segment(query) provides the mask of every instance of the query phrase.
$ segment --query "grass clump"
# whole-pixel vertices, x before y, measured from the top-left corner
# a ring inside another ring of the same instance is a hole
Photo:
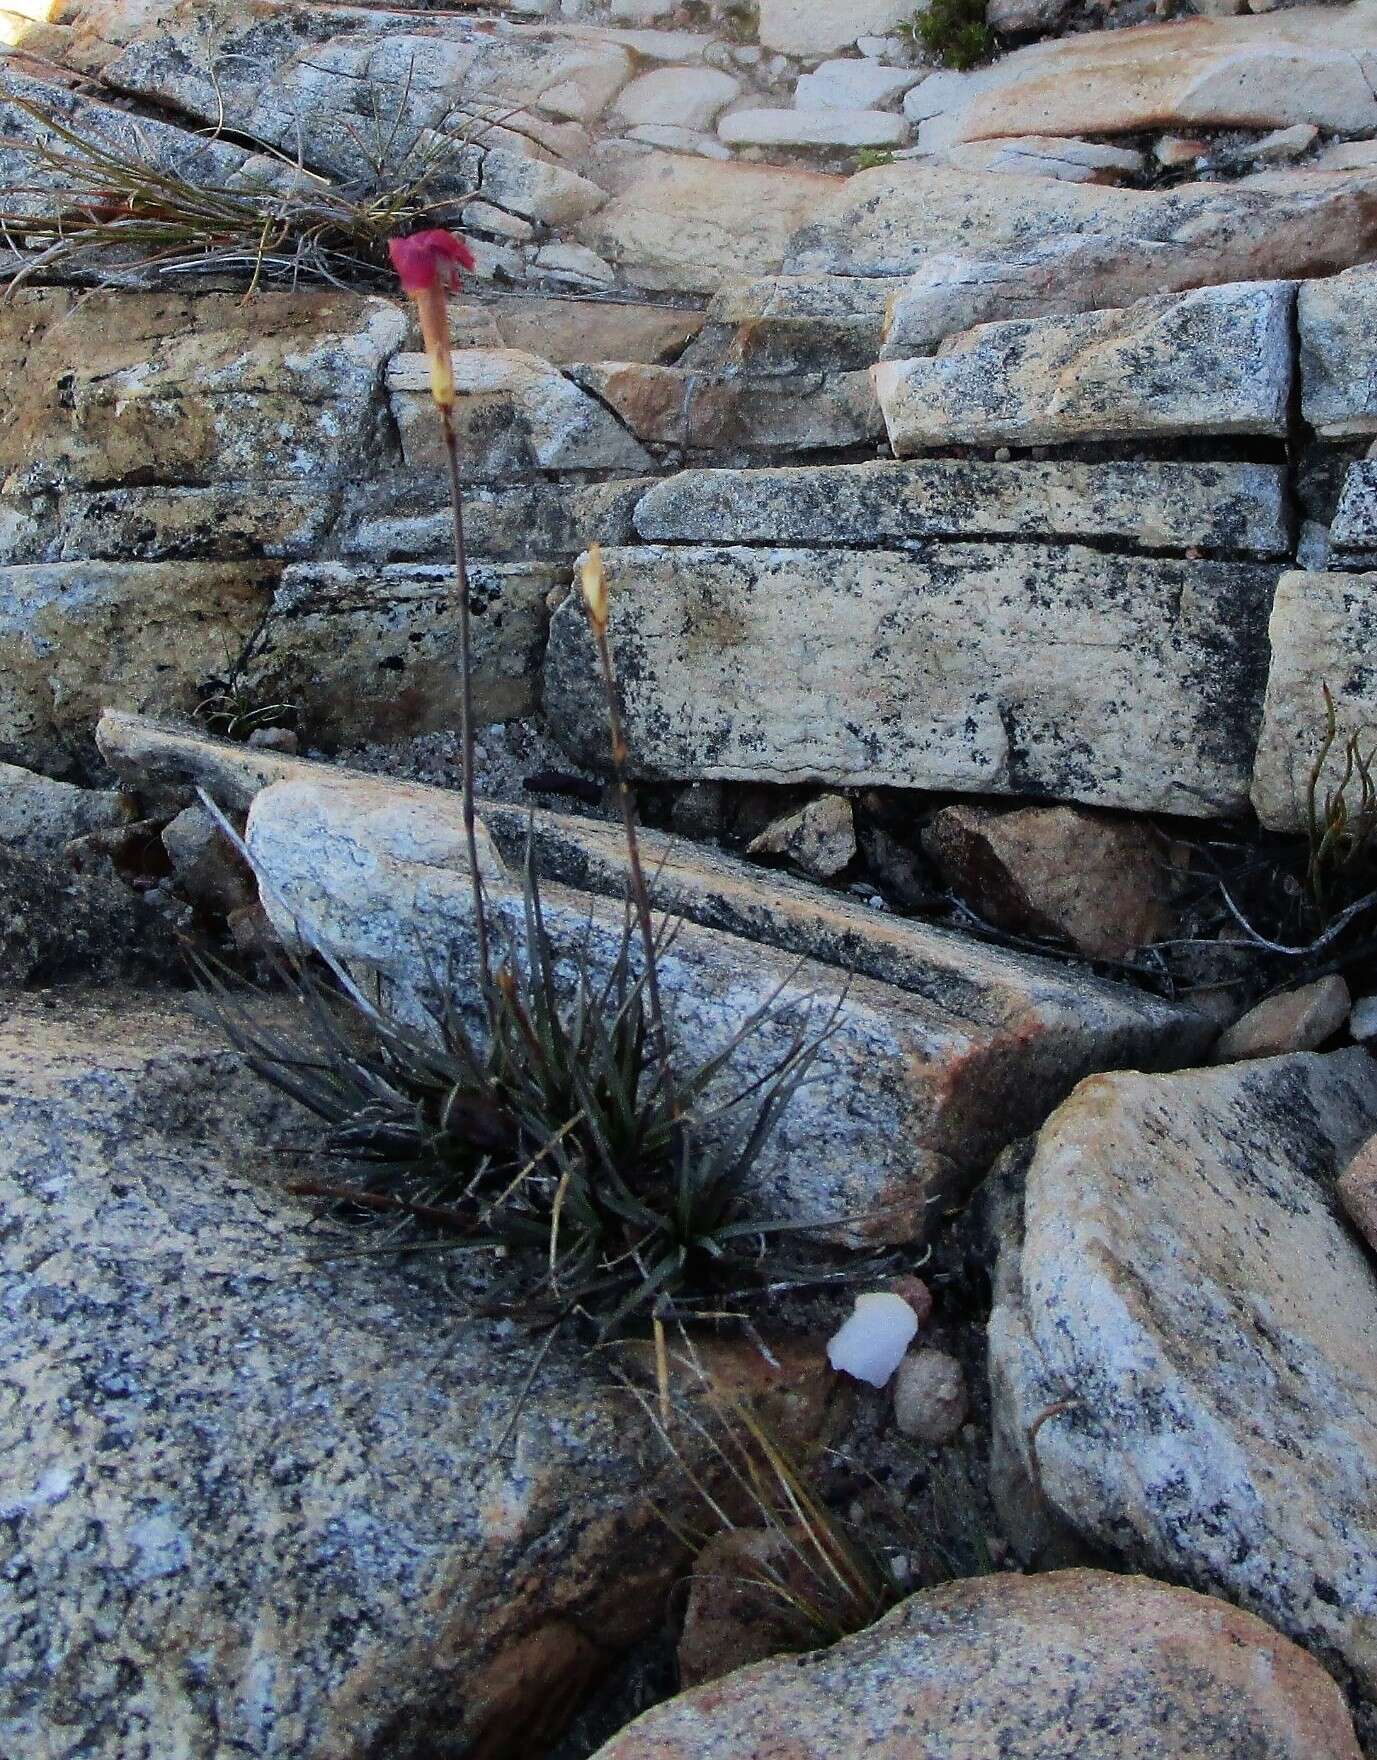
[[[930,0],[927,6],[916,11],[900,30],[913,44],[936,56],[943,66],[961,71],[968,70],[992,56],[996,40],[986,20],[985,0]]]
[[[215,183],[182,175],[137,145],[121,146],[93,139],[35,102],[16,97],[10,102],[33,120],[44,138],[0,140],[33,165],[36,183],[5,192],[11,197],[40,196],[48,212],[5,211],[0,197],[0,237],[19,261],[10,284],[50,272],[98,283],[220,273],[248,276],[251,289],[263,281],[293,284],[303,280],[346,286],[382,281],[388,274],[388,243],[400,233],[445,222],[475,192],[452,186],[464,153],[522,131],[522,111],[492,100],[461,99],[431,127],[421,129],[406,121],[412,81],[409,73],[392,114],[383,114],[371,92],[372,111],[350,129],[360,174],[350,181],[335,181],[263,143],[257,143],[258,161],[242,182]],[[216,140],[210,129],[198,138]]]
[[[775,1614],[775,1639],[788,1649],[803,1651],[831,1644],[874,1623],[914,1591],[959,1577],[988,1574],[994,1569],[977,1496],[965,1462],[952,1450],[922,1464],[924,1487],[918,1495],[900,1494],[870,1474],[849,1472],[849,1463],[832,1456],[829,1470],[806,1462],[778,1436],[749,1402],[715,1389],[686,1339],[687,1364],[698,1383],[699,1400],[678,1402],[671,1425],[640,1399],[664,1446],[685,1474],[709,1520],[703,1533],[670,1526],[695,1552],[726,1534],[747,1542],[729,1553],[735,1586]],[[825,1490],[825,1476],[837,1482]]]
[[[705,1317],[758,1281],[769,1226],[743,1215],[742,1190],[784,1107],[805,1078],[824,1037],[799,1017],[749,1076],[731,1079],[739,1052],[776,1012],[772,1002],[747,1019],[711,1056],[677,1066],[671,1085],[652,1022],[647,969],[638,959],[634,912],[627,910],[609,967],[598,973],[589,943],[562,954],[546,924],[537,869],[527,850],[521,945],[503,949],[490,985],[463,979],[457,962],[431,978],[420,1019],[410,1020],[328,960],[323,975],[304,962],[286,970],[300,1025],[284,1032],[218,972],[207,971],[217,1015],[250,1068],[305,1107],[322,1126],[311,1156],[331,1171],[296,1182],[295,1190],[351,1213],[391,1218],[395,1245],[442,1244],[500,1250],[510,1261],[512,1308],[538,1323],[578,1317],[606,1338],[634,1320]]]
[[[1377,745],[1362,750],[1363,730],[1357,730],[1340,743],[1334,698],[1327,684],[1322,687],[1326,714],[1320,744],[1307,781],[1307,827],[1310,850],[1306,873],[1306,887],[1322,920],[1327,922],[1335,909],[1350,901],[1356,884],[1370,881],[1377,838],[1377,785],[1372,774]],[[1326,786],[1326,772],[1338,748],[1338,778]]]

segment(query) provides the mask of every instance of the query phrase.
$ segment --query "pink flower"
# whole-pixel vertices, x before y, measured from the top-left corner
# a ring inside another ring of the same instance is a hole
[[[452,292],[459,284],[459,270],[476,271],[476,260],[467,242],[446,230],[436,228],[389,241],[389,250],[393,266],[406,292],[413,296],[437,286]]]
[[[437,228],[389,241],[391,260],[406,293],[415,301],[430,369],[432,397],[443,411],[454,405],[455,393],[446,294],[459,286],[459,269],[476,270],[476,259],[467,243],[450,232]]]

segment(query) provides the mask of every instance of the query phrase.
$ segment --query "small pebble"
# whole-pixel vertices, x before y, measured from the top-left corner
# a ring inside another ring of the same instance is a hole
[[[900,1364],[894,1387],[894,1408],[897,1427],[906,1437],[933,1446],[948,1442],[956,1435],[965,1419],[969,1402],[963,1373],[958,1362],[945,1352],[929,1348],[911,1354]]]

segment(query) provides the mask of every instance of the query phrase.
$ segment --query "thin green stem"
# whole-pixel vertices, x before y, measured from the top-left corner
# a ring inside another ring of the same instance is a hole
[[[461,719],[462,811],[473,892],[478,956],[485,1006],[492,1003],[492,976],[483,891],[477,848],[474,779],[473,671],[469,587],[458,441],[449,406],[439,405],[450,483],[453,519],[456,576],[459,604],[461,668]]]
[[[605,622],[590,617],[601,667],[611,735],[612,760],[620,801],[628,860],[630,889],[643,947],[652,1026],[666,1095],[672,1117],[678,1115],[669,1045],[660,992],[657,947],[654,932],[650,900],[641,859],[634,804],[626,773],[628,750],[623,731]]]

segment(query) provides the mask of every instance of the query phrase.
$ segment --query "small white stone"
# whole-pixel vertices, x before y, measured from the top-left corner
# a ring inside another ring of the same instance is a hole
[[[1377,995],[1369,995],[1358,999],[1353,1005],[1348,1024],[1350,1033],[1355,1040],[1364,1041],[1377,1037]]]
[[[832,1368],[878,1388],[885,1386],[898,1367],[918,1330],[918,1317],[909,1303],[893,1292],[874,1292],[857,1295],[851,1315],[828,1342],[828,1357]]]

